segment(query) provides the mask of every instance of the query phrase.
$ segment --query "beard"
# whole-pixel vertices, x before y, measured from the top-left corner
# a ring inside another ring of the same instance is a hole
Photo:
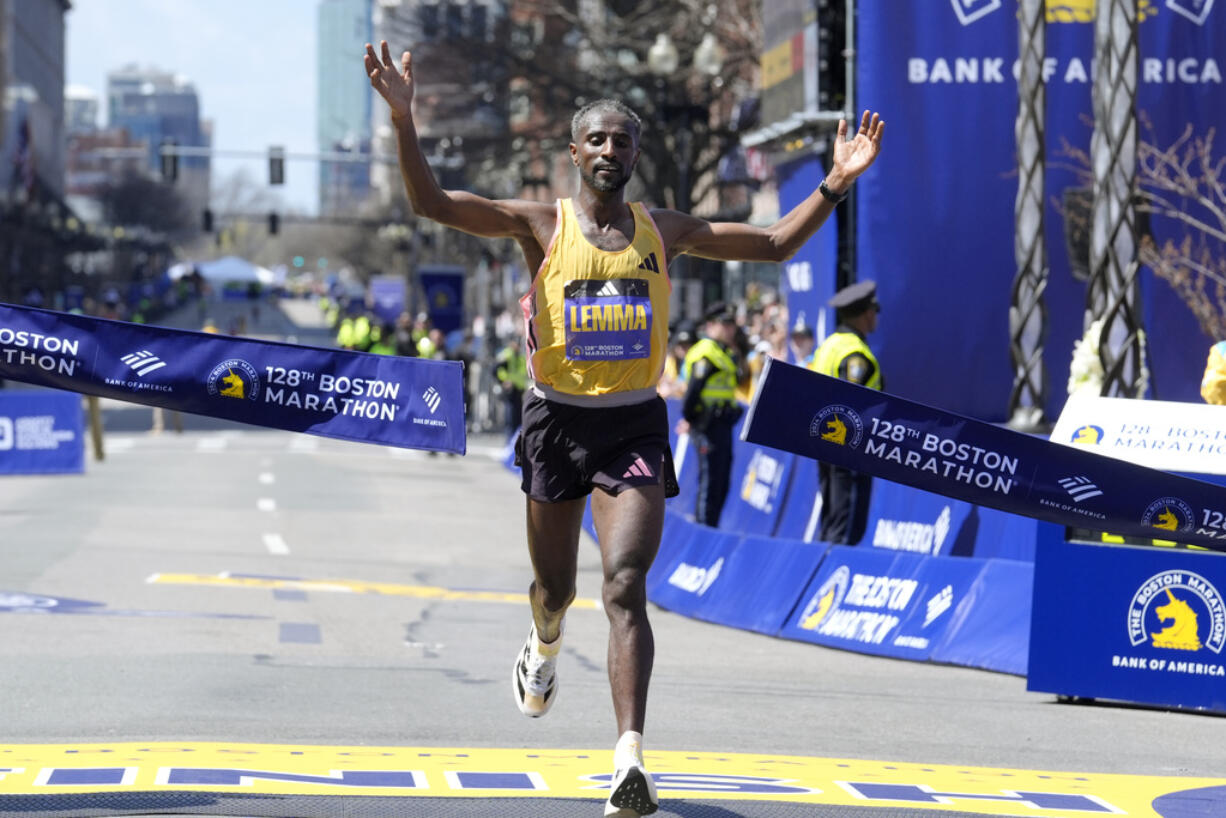
[[[616,176],[600,176],[594,171],[590,173],[581,170],[581,177],[585,184],[597,191],[604,193],[610,193],[615,192],[625,187],[629,180],[630,176],[620,165],[602,165],[597,170],[610,170],[615,172]]]

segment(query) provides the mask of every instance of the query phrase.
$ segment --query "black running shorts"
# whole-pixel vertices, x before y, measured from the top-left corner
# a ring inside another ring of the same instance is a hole
[[[521,432],[515,444],[516,464],[522,468],[522,489],[530,498],[545,502],[557,502],[585,497],[598,487],[614,495],[627,489],[663,483],[666,498],[679,494],[668,436],[668,418],[665,401],[658,397],[632,405],[609,407],[582,407],[550,401],[530,392],[525,399]]]

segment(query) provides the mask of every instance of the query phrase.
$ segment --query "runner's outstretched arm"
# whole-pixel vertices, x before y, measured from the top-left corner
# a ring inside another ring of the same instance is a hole
[[[411,54],[408,50],[401,55],[399,72],[393,62],[387,42],[381,41],[379,55],[371,44],[366,44],[365,69],[372,86],[388,104],[396,133],[401,173],[414,213],[459,230],[483,237],[512,237],[520,240],[533,239],[532,218],[553,215],[553,205],[519,200],[493,200],[464,191],[446,191],[439,186],[421,150],[412,116],[412,105],[415,88]]]
[[[669,210],[652,211],[671,255],[685,253],[714,260],[783,261],[792,257],[819,228],[834,209],[835,204],[819,188],[772,226],[764,228],[742,223],[720,222],[713,223],[691,215]],[[855,179],[870,167],[879,153],[885,124],[878,115],[865,110],[859,128],[852,139],[847,139],[848,128],[846,120],[839,121],[832,166],[823,182],[832,195],[840,196],[848,190]]]

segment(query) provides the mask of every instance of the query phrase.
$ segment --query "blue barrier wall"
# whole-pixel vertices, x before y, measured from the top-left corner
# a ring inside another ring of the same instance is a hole
[[[55,390],[20,390],[0,389],[0,474],[27,474],[78,473],[84,471],[83,414],[81,395]]]

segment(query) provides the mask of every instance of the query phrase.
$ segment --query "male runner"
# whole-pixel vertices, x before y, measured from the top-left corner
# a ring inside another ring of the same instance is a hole
[[[609,622],[608,669],[619,738],[614,751],[614,774],[604,815],[631,818],[657,811],[655,787],[644,768],[641,747],[654,644],[646,608],[645,577],[659,547],[666,496],[676,494],[664,401],[655,393],[668,343],[668,258],[680,252],[711,259],[782,261],[792,256],[813,234],[879,153],[885,123],[866,111],[855,136],[848,141],[846,122],[840,122],[832,169],[816,191],[773,226],[764,229],[737,223],[713,223],[689,214],[625,202],[622,194],[639,158],[642,122],[627,106],[613,99],[591,102],[573,115],[570,154],[580,178],[577,196],[551,204],[520,200],[492,200],[464,191],[444,191],[438,185],[419,146],[413,120],[414,73],[410,53],[404,52],[397,67],[384,40],[378,53],[367,43],[364,65],[371,84],[387,102],[397,134],[400,169],[415,214],[477,236],[515,238],[535,276],[523,300],[530,384],[516,450],[527,498],[527,541],[535,578],[529,590],[534,624],[514,666],[512,685],[517,705],[527,716],[542,716],[557,698],[556,660],[561,646],[564,613],[574,597],[579,536],[587,495],[601,548],[604,605]]]

